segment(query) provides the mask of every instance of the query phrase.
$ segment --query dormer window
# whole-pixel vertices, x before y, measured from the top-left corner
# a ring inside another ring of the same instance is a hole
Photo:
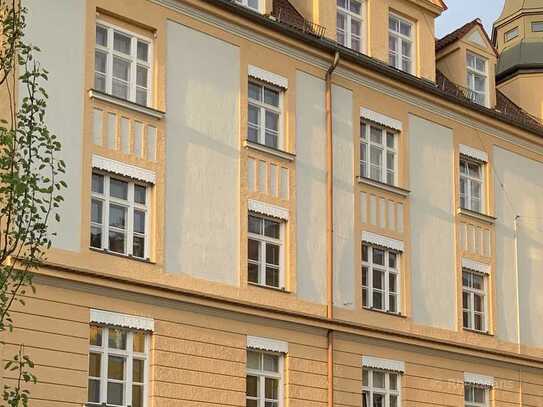
[[[487,102],[487,60],[484,58],[475,54],[467,52],[467,80],[468,88],[470,91],[470,99],[474,102],[484,106],[486,106]]]
[[[389,20],[389,64],[394,67],[408,73],[413,73],[414,62],[413,59],[413,41],[414,32],[412,23],[402,18],[395,15],[390,15]]]
[[[361,1],[353,0],[337,0],[337,42],[342,45],[358,52],[362,52],[362,43],[361,39],[362,35],[362,5]]]
[[[261,10],[260,5],[260,1],[262,0],[235,0],[235,2],[243,6],[258,12],[262,11]]]

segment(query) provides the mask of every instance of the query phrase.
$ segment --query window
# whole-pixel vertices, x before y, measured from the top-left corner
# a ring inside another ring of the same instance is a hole
[[[536,22],[532,22],[532,31],[535,32],[543,32],[543,21],[540,21]]]
[[[461,157],[460,162],[460,207],[466,209],[480,213],[484,211],[483,199],[484,184],[483,171],[483,164],[477,161]]]
[[[337,42],[344,46],[359,52],[362,52],[362,45],[361,41],[362,33],[362,21],[361,17],[362,7],[362,2],[355,0],[337,0]]]
[[[99,326],[91,326],[90,339],[88,396],[89,403],[99,405],[106,402],[108,406],[122,406],[143,407],[147,405],[146,401],[148,368],[147,364],[148,358],[148,336],[140,331],[135,331],[118,328],[111,328]]]
[[[389,20],[389,64],[394,67],[409,73],[413,73],[413,23],[394,15],[390,15]]]
[[[397,185],[397,162],[398,158],[397,149],[397,133],[392,131],[372,124],[362,123],[361,128],[360,161],[360,172],[361,176],[392,185]]]
[[[151,41],[121,30],[99,23],[96,27],[95,72],[95,89],[112,95],[127,100],[146,106],[150,103],[151,73]]]
[[[282,287],[283,283],[282,268],[283,244],[283,238],[282,223],[278,221],[268,218],[250,214],[248,222],[248,282],[278,288]]]
[[[389,372],[385,371],[363,368],[363,407],[399,407],[401,403],[400,396],[400,377],[398,373]]]
[[[467,72],[468,88],[470,91],[470,97],[472,101],[481,105],[486,105],[487,101],[487,63],[486,59],[471,53],[467,53]]]
[[[374,247],[364,243],[362,245],[362,289],[363,307],[373,309],[394,313],[399,313],[400,289],[399,260],[399,253],[394,251],[378,247]]]
[[[260,12],[260,0],[235,0],[235,2],[246,7],[258,12]]]
[[[248,140],[253,142],[262,144],[277,149],[282,148],[281,131],[281,115],[282,111],[281,102],[282,91],[278,88],[271,86],[262,84],[258,82],[249,81],[248,108]]]
[[[92,178],[91,225],[91,247],[108,250],[117,253],[142,258],[148,258],[149,247],[148,228],[148,189],[146,185],[101,173],[93,172]]]
[[[283,355],[276,353],[272,353],[253,350],[247,350],[247,357],[246,396],[246,407],[282,407],[283,365]]]
[[[463,324],[464,328],[485,332],[486,330],[486,315],[485,311],[486,305],[486,279],[484,275],[479,273],[464,269],[462,273],[463,289]]]
[[[513,39],[519,36],[519,27],[516,27],[508,31],[504,34],[504,38],[505,42],[511,41]]]
[[[488,388],[472,384],[465,384],[464,388],[465,394],[465,407],[484,407],[488,406]]]

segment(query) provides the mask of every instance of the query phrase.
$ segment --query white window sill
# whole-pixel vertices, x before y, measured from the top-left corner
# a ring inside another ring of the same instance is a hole
[[[406,197],[410,195],[410,191],[402,188],[377,181],[366,177],[358,176],[357,179],[359,184],[361,184],[375,187],[385,191],[390,192],[402,197]]]
[[[153,117],[157,119],[163,119],[165,116],[165,112],[158,110],[145,106],[111,95],[102,92],[94,89],[89,89],[89,97],[116,105],[123,108],[147,115]]]
[[[264,285],[251,282],[248,282],[248,286],[250,287],[254,287],[266,289],[274,291],[281,293],[289,294],[292,293],[284,288],[279,288],[271,286]]]
[[[496,218],[489,215],[474,211],[464,208],[459,208],[457,214],[465,216],[492,225],[496,223]]]
[[[495,336],[488,331],[480,331],[475,329],[463,327],[463,329],[465,332],[492,337]]]
[[[395,317],[403,318],[407,318],[407,316],[402,314],[399,312],[394,313],[388,311],[375,308],[365,307],[361,308],[365,311],[375,312],[378,313]]]
[[[141,258],[130,255],[119,253],[105,249],[102,249],[94,247],[89,247],[90,250],[94,252],[101,253],[118,257],[122,258],[136,261],[149,264],[157,264],[148,258]]]
[[[294,161],[297,155],[281,150],[277,149],[258,143],[253,142],[245,139],[244,146],[246,148],[266,153],[285,160],[290,161]]]

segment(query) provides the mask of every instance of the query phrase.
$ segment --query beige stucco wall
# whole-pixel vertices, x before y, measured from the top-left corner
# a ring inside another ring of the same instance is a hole
[[[62,152],[59,158],[65,160],[67,171],[62,177],[69,187],[62,193],[64,200],[61,210],[62,219],[61,224],[52,223],[51,232],[57,232],[58,236],[53,239],[54,247],[79,253],[81,245],[81,199],[83,140],[83,102],[84,88],[80,85],[84,83],[85,65],[85,41],[86,5],[84,0],[61,0],[52,2],[46,7],[40,7],[44,3],[39,0],[24,0],[23,4],[29,10],[25,40],[43,50],[35,55],[42,66],[50,72],[48,81],[43,83],[49,96],[47,111],[47,123],[50,131],[57,135],[62,145]]]
[[[409,116],[409,149],[411,156],[410,165],[411,195],[410,218],[413,226],[411,235],[412,305],[413,320],[417,323],[453,330],[455,325],[456,294],[451,287],[455,287],[454,229],[453,212],[454,199],[453,191],[450,187],[453,183],[453,135],[450,129],[415,116]]]
[[[533,91],[535,89],[543,89],[543,74],[533,73],[527,74],[520,74],[505,82],[503,82],[498,85],[498,89],[502,92],[514,102],[532,115],[538,118],[543,118],[543,100],[541,96],[541,92]]]
[[[168,22],[167,77],[168,86],[166,128],[167,135],[166,176],[166,271],[173,273],[186,273],[213,281],[218,281],[229,284],[238,284],[239,278],[239,159],[239,132],[240,59],[239,48],[220,40],[174,22]],[[188,59],[185,49],[193,49]]]

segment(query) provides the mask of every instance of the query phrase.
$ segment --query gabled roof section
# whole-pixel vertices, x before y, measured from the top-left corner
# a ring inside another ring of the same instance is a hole
[[[436,53],[444,49],[455,42],[460,40],[470,33],[475,29],[481,34],[483,40],[488,48],[498,57],[498,53],[488,35],[480,19],[476,19],[472,21],[467,23],[461,27],[441,38],[436,41]],[[477,43],[479,43],[475,41],[469,41]]]

